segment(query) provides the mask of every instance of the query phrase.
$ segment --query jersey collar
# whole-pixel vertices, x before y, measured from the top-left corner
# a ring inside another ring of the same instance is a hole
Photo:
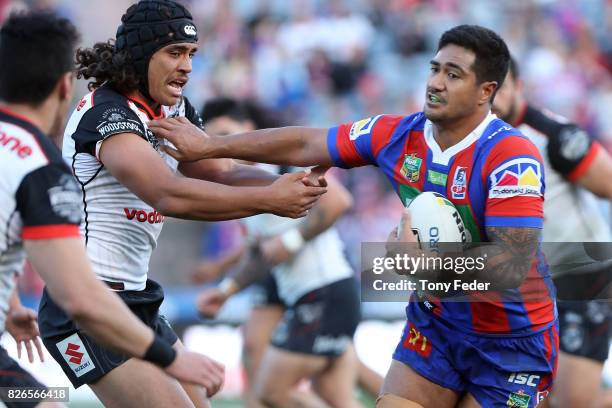
[[[424,132],[425,140],[429,148],[432,152],[432,161],[437,164],[447,166],[451,158],[458,153],[472,145],[476,141],[479,139],[491,121],[497,119],[497,116],[489,111],[489,112],[485,118],[474,130],[458,143],[450,147],[443,152],[435,139],[433,133],[433,125],[431,121],[427,119],[425,123]]]

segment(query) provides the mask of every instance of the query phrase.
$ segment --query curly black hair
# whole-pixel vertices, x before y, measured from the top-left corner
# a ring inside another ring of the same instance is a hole
[[[99,87],[106,82],[110,84],[116,89],[123,92],[128,92],[139,88],[141,79],[138,76],[132,64],[130,56],[127,51],[116,52],[114,42],[112,39],[105,42],[96,42],[92,48],[79,48],[76,53],[76,66],[77,78],[89,79],[93,78],[93,81],[89,82],[88,89],[91,91]]]

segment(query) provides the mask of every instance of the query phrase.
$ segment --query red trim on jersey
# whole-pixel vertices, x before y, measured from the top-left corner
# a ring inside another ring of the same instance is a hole
[[[80,236],[80,231],[78,226],[73,224],[59,224],[55,225],[51,225],[29,226],[23,227],[22,234],[22,238],[25,240],[40,240],[57,238],[78,237]]]
[[[594,141],[591,146],[589,150],[585,156],[579,164],[567,175],[567,179],[571,182],[574,182],[586,173],[586,172],[590,167],[596,157],[598,153],[601,148],[601,146],[598,142]]]
[[[157,116],[155,113],[148,104],[141,100],[135,97],[130,96],[126,96],[127,98],[133,102],[137,103],[137,108],[146,114],[149,118],[157,120],[161,119],[165,116],[164,115],[163,111],[160,105],[159,111],[160,109],[160,112]],[[140,108],[141,105],[144,109],[144,110]]]
[[[496,216],[519,217],[544,217],[543,210],[543,197],[523,196],[516,196],[505,198],[493,198],[487,199],[485,212],[485,216]]]
[[[487,333],[510,333],[512,330],[509,323],[507,314],[503,302],[499,293],[490,291],[486,293],[478,294],[469,294],[472,317],[472,324],[474,332]]]
[[[553,378],[557,377],[556,376],[557,369],[558,365],[558,360],[559,352],[558,354],[559,346],[559,337],[558,328],[556,324],[551,327],[553,335],[552,342],[554,346],[554,349],[556,352],[555,358],[553,364]]]
[[[21,120],[28,123],[34,127],[38,129],[38,125],[34,124],[31,119],[27,118],[27,117],[20,114],[14,112],[10,110],[5,106],[4,107],[0,106],[0,111],[10,116],[12,116]]]
[[[359,167],[368,164],[366,160],[360,155],[354,143],[350,139],[349,135],[352,124],[343,124],[338,129],[338,133],[336,136],[336,142],[339,155],[342,161],[347,165],[353,167]]]
[[[0,111],[4,113],[9,116],[12,116],[25,122],[26,122],[40,131],[39,127],[33,123],[30,119],[26,117],[11,111],[5,107],[0,107]],[[40,151],[48,162],[50,162],[49,158],[46,152],[43,148],[38,139],[35,135],[28,130],[20,126],[18,126],[20,129],[30,135],[33,140],[34,140]]]
[[[376,159],[380,151],[383,148],[388,144],[396,128],[403,118],[402,116],[382,116],[375,124],[372,130],[371,147],[373,157]]]

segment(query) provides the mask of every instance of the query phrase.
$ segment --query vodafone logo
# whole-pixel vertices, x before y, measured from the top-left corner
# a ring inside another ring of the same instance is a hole
[[[185,25],[183,28],[184,33],[187,35],[192,36],[196,36],[196,30],[195,26],[191,25]]]
[[[78,344],[68,343],[66,350],[64,354],[69,356],[71,357],[69,361],[80,366],[84,353],[77,351],[81,348]]]
[[[0,148],[5,148],[12,152],[14,152],[19,158],[24,159],[30,156],[33,152],[31,147],[18,138],[10,135],[0,130]]]
[[[163,223],[165,218],[163,215],[156,211],[148,212],[143,211],[145,210],[140,210],[124,208],[125,217],[129,220],[135,220],[142,223],[147,222],[153,224]]]
[[[81,99],[76,109],[78,111],[79,111],[85,106],[86,102],[86,100],[85,99]]]

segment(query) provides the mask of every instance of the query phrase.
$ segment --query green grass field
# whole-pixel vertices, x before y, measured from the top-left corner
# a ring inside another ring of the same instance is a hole
[[[240,399],[213,399],[212,404],[213,408],[243,408],[243,405]],[[74,408],[98,408],[103,406],[97,402],[92,402],[90,403],[69,403],[67,407]],[[364,408],[374,407],[375,401],[371,398],[360,391],[359,392],[359,399],[362,404]]]

